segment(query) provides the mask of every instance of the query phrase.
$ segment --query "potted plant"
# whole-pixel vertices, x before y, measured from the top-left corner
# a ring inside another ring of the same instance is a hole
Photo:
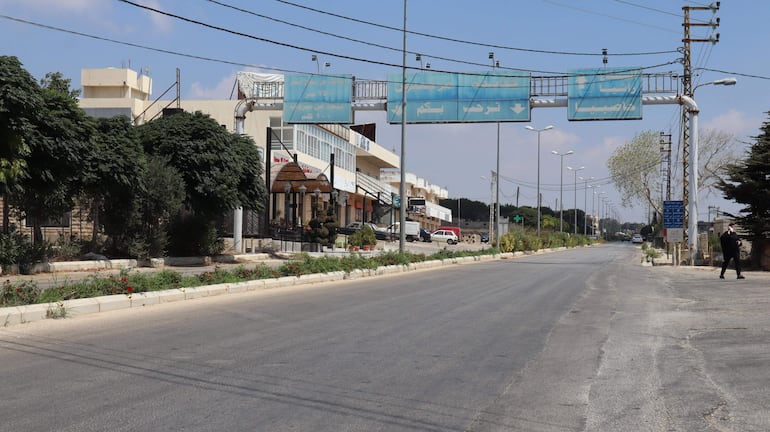
[[[365,250],[371,250],[372,247],[377,244],[377,240],[374,232],[372,228],[368,226],[364,226],[363,228],[355,232],[348,237],[348,244],[359,247]]]

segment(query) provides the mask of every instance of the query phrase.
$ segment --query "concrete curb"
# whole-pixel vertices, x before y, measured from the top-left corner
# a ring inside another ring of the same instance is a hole
[[[70,317],[136,307],[142,307],[166,303],[259,290],[338,281],[397,274],[460,264],[465,264],[526,256],[533,253],[514,252],[500,254],[471,256],[419,262],[402,265],[381,266],[374,269],[357,269],[347,272],[343,271],[295,276],[286,276],[277,278],[186,288],[178,288],[160,291],[135,293],[128,295],[121,294],[82,299],[68,300],[62,302],[0,308],[0,326],[9,326],[47,319]],[[135,265],[135,260],[113,260],[108,264],[114,266],[105,268],[120,268],[114,265]],[[554,250],[535,251],[535,253],[548,253]],[[92,265],[97,261],[87,261]]]
[[[202,266],[217,263],[235,264],[242,263],[246,264],[262,262],[270,258],[269,254],[263,253],[254,253],[252,254],[229,254],[213,256],[191,257],[177,257],[155,258],[143,261],[131,259],[93,260],[38,263],[31,266],[30,273],[34,274],[105,270],[133,269],[139,267],[159,268],[166,266]]]

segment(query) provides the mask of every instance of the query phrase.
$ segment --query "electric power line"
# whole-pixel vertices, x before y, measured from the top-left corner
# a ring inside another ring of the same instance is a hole
[[[507,46],[489,43],[469,41],[448,37],[407,30],[407,34],[451,42],[471,45],[497,49],[546,54],[581,56],[602,56],[603,54],[599,53],[571,52],[533,49]],[[277,2],[314,12],[350,21],[395,31],[403,32],[402,28],[389,26],[373,22],[350,17],[318,9],[284,0],[274,0]],[[623,53],[613,53],[608,55],[615,56],[629,56],[654,55],[676,53],[676,50],[670,51],[639,52]]]
[[[401,68],[403,65],[368,59],[323,50],[319,50],[264,38],[207,23],[199,20],[185,17],[144,5],[139,4],[129,0],[117,0],[123,3],[186,22],[219,31],[263,42],[307,52],[327,55],[333,57],[355,61],[393,67]],[[632,71],[638,69],[647,69],[656,68],[676,63],[676,60],[655,65],[638,68],[629,68],[628,71]],[[537,72],[551,74],[560,74],[559,72],[518,69],[529,72]],[[434,70],[434,72],[454,73],[456,72],[444,70]],[[483,66],[487,65],[468,62],[468,63]],[[485,74],[466,73],[472,75],[483,75]],[[599,72],[595,75],[602,75],[606,72]],[[407,67],[410,69],[417,69],[414,67]],[[617,70],[612,73],[618,73]]]

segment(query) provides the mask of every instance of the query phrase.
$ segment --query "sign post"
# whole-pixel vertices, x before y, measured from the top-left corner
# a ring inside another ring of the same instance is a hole
[[[684,233],[683,229],[684,215],[684,208],[683,201],[679,200],[680,201],[664,201],[663,225],[664,227],[665,238],[668,243],[672,243],[676,245],[675,248],[678,248],[678,245],[684,241]],[[679,262],[678,258],[675,258],[676,263]]]

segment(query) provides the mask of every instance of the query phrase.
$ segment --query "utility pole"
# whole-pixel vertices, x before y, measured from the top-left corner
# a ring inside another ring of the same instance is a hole
[[[684,31],[683,44],[683,74],[682,78],[683,90],[682,94],[691,98],[693,94],[691,56],[691,42],[709,42],[715,45],[719,40],[719,33],[716,33],[715,37],[710,37],[706,39],[691,38],[691,27],[709,27],[715,30],[719,25],[719,17],[713,19],[706,23],[693,23],[690,19],[690,12],[710,10],[714,14],[719,10],[720,2],[718,1],[705,6],[683,6],[684,18],[683,27]],[[689,205],[689,182],[698,180],[688,178],[689,169],[690,151],[689,145],[691,132],[689,129],[691,114],[689,110],[683,108],[682,113],[682,137],[683,159],[683,183],[684,231],[688,233]],[[694,262],[696,251],[691,251],[691,258]],[[692,244],[692,239],[688,239],[688,244]],[[698,233],[696,228],[693,232]]]
[[[661,178],[665,180],[665,187],[663,197],[664,200],[671,200],[671,149],[672,141],[671,143],[672,135],[670,134],[665,134],[664,132],[660,132],[660,151],[663,155],[661,162]]]

